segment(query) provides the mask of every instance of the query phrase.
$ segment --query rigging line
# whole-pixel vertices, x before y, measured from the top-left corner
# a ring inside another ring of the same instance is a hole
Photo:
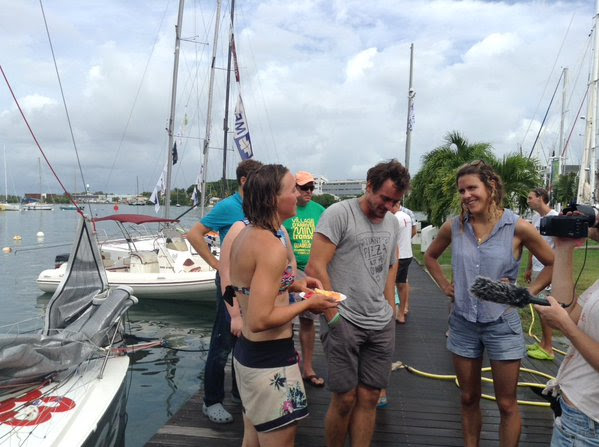
[[[162,28],[171,1],[169,0],[167,3],[160,21],[154,42],[151,50],[146,62],[134,99],[133,103],[130,110],[129,115],[118,146],[110,169],[105,184],[105,190],[108,188],[114,168],[116,164],[132,118],[134,110],[136,106],[148,69],[151,60],[156,47],[156,45],[159,39],[159,32]]]
[[[569,109],[569,108],[574,96],[573,94],[576,90],[582,71],[583,65],[586,58],[588,52],[591,46],[591,36],[589,36],[587,40],[587,44],[585,49],[582,54],[579,63],[577,64],[578,68],[574,82],[571,88],[571,92],[566,108]],[[586,96],[586,89],[585,94]]]
[[[571,17],[570,22],[567,28],[553,65],[538,103],[533,114],[533,118],[529,123],[529,125],[525,133],[520,146],[523,146],[527,136],[532,124],[532,122],[538,111],[544,95],[546,91],[553,73],[557,64],[560,55],[563,49],[567,35],[569,34],[569,31],[573,22],[575,14],[573,13]]]
[[[275,160],[279,161],[280,159],[279,155],[276,141],[272,127],[270,115],[267,106],[265,99],[264,91],[261,80],[261,76],[256,76],[256,80],[258,85],[259,94],[260,94],[264,111],[266,118],[266,124],[271,141],[275,156]],[[250,39],[247,39],[247,45],[251,58],[254,63],[254,67],[257,67],[255,54]],[[245,19],[244,11],[243,8],[239,8],[239,14]],[[256,96],[253,93],[252,95],[255,99]]]
[[[565,156],[568,146],[570,140],[573,132],[577,124],[577,121],[580,115],[581,111],[586,99],[587,93],[588,95],[589,86],[587,86],[587,88],[580,104],[580,106],[578,110],[574,120],[569,134],[564,146],[563,150],[561,154],[561,157],[565,157]]]
[[[77,211],[83,218],[85,217],[80,207],[74,200],[71,194],[67,190],[48,159],[32,129],[24,113],[18,100],[17,99],[4,71],[2,65],[0,65],[0,70],[9,90],[18,109],[34,141],[55,178],[56,178],[60,186],[71,202],[77,207]]]
[[[55,69],[61,94],[69,129],[76,156],[79,169],[82,180],[85,188],[86,183],[84,177],[76,143],[72,127],[72,125],[65,97],[60,75],[58,69],[54,50],[45,13],[42,2],[42,0],[39,0],[41,10],[48,39],[49,44]],[[79,213],[83,216],[83,213],[79,206],[68,193],[68,196],[72,203],[76,206]],[[49,163],[45,155],[44,156],[49,165]]]
[[[556,94],[559,87],[559,85],[563,76],[563,70],[559,78],[555,89],[550,101],[538,132],[530,152],[528,156],[528,159],[530,159],[535,147],[538,140],[543,129],[543,126],[547,118],[550,109]]]

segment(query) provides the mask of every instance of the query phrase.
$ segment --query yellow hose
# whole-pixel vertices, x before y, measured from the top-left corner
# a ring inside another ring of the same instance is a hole
[[[436,374],[422,371],[398,361],[392,364],[392,370],[404,369],[413,374],[432,379],[450,381],[454,381],[456,385],[459,389],[459,383],[456,374]],[[518,404],[523,405],[546,407],[551,407],[548,402],[521,400],[517,400]],[[540,376],[549,380],[554,379],[554,377],[546,373],[528,368],[520,368],[520,371]],[[517,387],[524,387],[545,388],[545,385],[540,383],[518,382]],[[495,401],[496,400],[495,396],[487,394],[481,394],[481,397],[486,399]],[[481,381],[487,383],[493,383],[493,379],[481,376]],[[481,369],[481,373],[491,371],[491,367],[485,367]]]
[[[528,333],[529,336],[535,339],[537,343],[540,343],[540,340],[537,335],[533,334],[533,332],[532,332],[535,320],[535,313],[534,309],[533,304],[529,304],[529,308],[531,313],[531,322],[529,326]],[[564,356],[567,354],[563,351],[556,348],[552,346],[552,350]]]

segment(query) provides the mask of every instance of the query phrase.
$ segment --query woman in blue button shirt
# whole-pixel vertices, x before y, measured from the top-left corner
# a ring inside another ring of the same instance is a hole
[[[480,407],[482,358],[484,348],[490,360],[494,381],[494,387],[501,418],[499,435],[501,446],[518,446],[521,429],[521,419],[517,402],[517,384],[521,359],[526,354],[520,319],[516,309],[505,305],[479,300],[468,291],[477,275],[514,283],[517,279],[523,247],[527,247],[546,267],[529,289],[533,293],[538,293],[550,282],[553,259],[552,250],[532,225],[502,206],[504,192],[501,178],[484,161],[476,161],[463,166],[458,170],[456,182],[461,201],[461,215],[445,222],[424,256],[426,265],[436,282],[453,303],[449,324],[447,347],[453,354],[454,367],[460,384],[464,441],[465,446],[478,446],[482,422]],[[437,258],[451,245],[452,252],[453,284],[443,273]]]

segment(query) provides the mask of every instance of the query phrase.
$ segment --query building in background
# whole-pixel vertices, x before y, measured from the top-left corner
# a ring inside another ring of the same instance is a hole
[[[332,181],[328,181],[321,185],[322,190],[322,194],[330,194],[340,198],[353,197],[361,196],[365,192],[366,186],[366,180],[336,180]]]

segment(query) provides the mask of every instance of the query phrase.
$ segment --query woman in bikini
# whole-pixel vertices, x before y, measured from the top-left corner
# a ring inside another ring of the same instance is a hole
[[[461,167],[457,173],[456,183],[462,206],[461,215],[445,222],[425,254],[426,266],[436,282],[454,304],[449,320],[448,350],[453,353],[453,362],[460,385],[464,442],[465,447],[479,446],[482,420],[480,406],[483,350],[486,350],[491,364],[495,393],[500,413],[500,442],[502,446],[518,446],[521,429],[521,421],[516,394],[521,358],[526,354],[520,319],[517,310],[513,307],[477,299],[468,291],[476,276],[484,276],[496,280],[516,282],[524,246],[546,266],[553,266],[553,254],[551,249],[532,225],[502,206],[504,192],[501,178],[484,161],[475,161]],[[451,244],[453,282],[448,281],[441,268],[438,258]],[[529,289],[533,293],[539,293],[551,280],[551,268],[545,268]]]
[[[243,316],[241,334],[234,351],[234,364],[244,412],[244,447],[293,446],[297,428],[296,422],[308,415],[307,401],[292,337],[292,320],[298,315],[307,310],[318,313],[338,305],[334,298],[314,294],[310,299],[290,304],[288,290],[294,281],[293,267],[289,262],[285,235],[280,230],[282,223],[296,214],[297,195],[295,177],[282,165],[265,165],[250,175],[244,186],[243,209],[249,223],[233,241],[230,254],[230,279]]]

